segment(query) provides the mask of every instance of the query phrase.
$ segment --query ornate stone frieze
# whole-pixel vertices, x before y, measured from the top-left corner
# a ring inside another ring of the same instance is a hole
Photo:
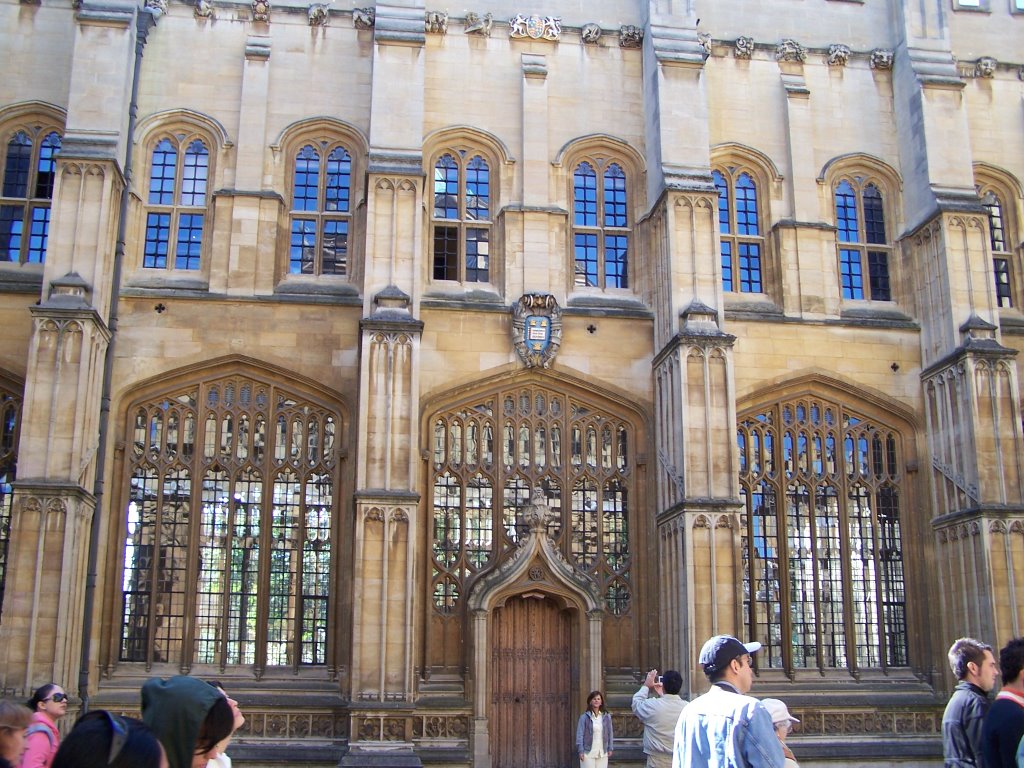
[[[603,33],[602,27],[595,23],[586,23],[581,29],[581,39],[586,44],[594,44],[598,43]]]
[[[425,31],[428,33],[445,35],[448,30],[448,25],[449,15],[447,11],[427,11],[425,17]]]
[[[530,15],[518,14],[509,21],[510,27],[510,37],[514,39],[519,38],[527,38],[539,40],[559,41],[561,32],[561,18],[552,16]]]
[[[619,46],[622,48],[641,48],[643,41],[643,32],[642,28],[632,25],[622,25],[619,31]]]
[[[842,67],[847,65],[851,51],[848,46],[841,44],[834,44],[829,47],[826,59],[827,64],[831,66],[837,66]]]
[[[546,293],[532,293],[523,295],[513,307],[512,337],[516,351],[527,367],[535,367],[548,368],[557,354],[562,340],[562,327],[561,310],[554,296]]]
[[[894,56],[894,52],[890,50],[880,49],[874,49],[870,55],[870,65],[872,69],[887,70],[891,70],[893,66]]]
[[[252,8],[253,20],[259,22],[270,22],[270,17],[271,7],[270,0],[253,0],[251,7]]]
[[[326,3],[313,3],[307,8],[309,26],[326,26],[329,19],[329,5]]]
[[[353,8],[353,25],[358,29],[368,30],[374,28],[376,10],[372,7],[366,8]]]
[[[791,39],[786,39],[779,43],[776,49],[776,60],[780,61],[803,62],[806,60],[806,52],[802,45]]]
[[[992,57],[983,57],[978,59],[975,66],[975,76],[983,78],[993,78],[998,64],[997,60]]]
[[[486,13],[482,15],[475,12],[467,12],[465,19],[465,26],[464,30],[465,34],[489,37],[491,33],[493,25],[493,17],[491,13]]]
[[[754,49],[754,41],[751,37],[741,36],[736,39],[734,46],[734,57],[738,59],[751,59]]]
[[[213,6],[209,0],[195,0],[194,7],[194,17],[206,19],[210,18],[215,18],[215,14]]]

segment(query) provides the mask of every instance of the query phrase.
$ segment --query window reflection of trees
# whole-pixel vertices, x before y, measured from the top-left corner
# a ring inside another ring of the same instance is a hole
[[[770,668],[852,668],[905,666],[908,662],[900,518],[901,436],[894,430],[824,399],[807,398],[779,403],[742,415],[739,422],[740,478],[746,513],[743,551],[745,610],[751,636],[765,645],[760,662]]]
[[[129,487],[124,555],[121,660],[274,667],[326,663],[329,585],[332,548],[331,518],[336,490],[338,415],[323,407],[239,375],[198,384],[132,407],[130,430]]]
[[[617,616],[629,612],[631,600],[629,530],[629,499],[632,480],[631,458],[633,431],[629,424],[567,396],[536,387],[523,387],[483,397],[469,405],[436,415],[430,422],[432,468],[432,598],[435,609],[442,613],[454,612],[472,580],[508,555],[527,531],[523,512],[530,503],[533,487],[540,487],[552,512],[547,528],[571,564],[595,578],[605,595],[608,609]]]

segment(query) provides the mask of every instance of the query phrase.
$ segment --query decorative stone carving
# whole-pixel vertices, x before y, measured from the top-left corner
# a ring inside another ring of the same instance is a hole
[[[894,57],[894,52],[890,50],[880,49],[874,49],[870,55],[870,65],[872,69],[888,70],[892,69]]]
[[[990,57],[982,57],[976,62],[975,73],[977,77],[986,78],[993,78],[998,64],[997,59]]]
[[[157,12],[159,14],[166,14],[168,7],[167,0],[145,0],[145,8],[149,10]]]
[[[355,28],[364,30],[373,29],[375,22],[375,8],[370,7],[366,8],[353,8],[353,23]]]
[[[449,16],[448,12],[436,11],[427,11],[425,18],[425,31],[429,33],[443,35],[447,33]]]
[[[207,0],[195,0],[194,9],[194,16],[198,18],[202,18],[206,19],[215,17],[213,5]]]
[[[711,55],[712,49],[712,37],[710,33],[703,32],[698,34],[698,42],[704,52],[705,58]]]
[[[643,30],[639,27],[631,25],[622,25],[619,31],[619,44],[621,48],[641,48],[643,40]]]
[[[329,5],[326,3],[314,3],[308,6],[308,20],[309,26],[326,26],[329,18]]]
[[[754,49],[754,42],[751,37],[741,36],[736,39],[734,53],[735,58],[740,59],[751,59]]]
[[[829,48],[826,60],[829,66],[846,66],[851,52],[848,46],[840,44],[832,44]]]
[[[588,23],[583,26],[581,30],[581,39],[586,44],[594,44],[598,43],[603,33],[602,27],[595,23]]]
[[[561,17],[533,15],[526,16],[522,14],[518,14],[510,20],[510,38],[521,38],[542,39],[552,41],[559,41],[561,30]]]
[[[512,337],[516,351],[527,367],[549,368],[560,347],[562,335],[561,310],[554,296],[546,293],[532,293],[523,295],[513,307]]]
[[[785,39],[777,46],[776,53],[776,61],[785,61],[804,62],[806,59],[806,51],[800,44],[791,39]]]
[[[259,22],[269,22],[270,18],[271,7],[270,0],[253,0],[251,8],[252,7],[253,20]]]
[[[477,35],[485,37],[489,37],[491,33],[493,24],[493,17],[491,13],[487,13],[482,16],[475,12],[467,12],[465,19],[465,33]]]

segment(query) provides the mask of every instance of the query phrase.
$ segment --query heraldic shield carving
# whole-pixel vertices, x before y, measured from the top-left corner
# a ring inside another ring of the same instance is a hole
[[[554,296],[546,293],[532,293],[523,295],[513,307],[513,316],[512,331],[515,349],[527,367],[535,367],[548,368],[555,357],[561,344],[562,330],[561,310]]]

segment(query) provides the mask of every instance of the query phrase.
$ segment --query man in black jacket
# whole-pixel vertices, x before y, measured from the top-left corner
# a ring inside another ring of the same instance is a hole
[[[1015,638],[1001,649],[999,661],[1002,679],[1002,687],[985,717],[982,732],[984,763],[986,768],[1017,768],[1016,753],[1024,732],[1024,638]]]
[[[948,657],[951,668],[958,682],[944,712],[942,723],[944,768],[982,768],[985,764],[982,753],[982,727],[984,718],[990,706],[988,695],[995,685],[999,670],[990,646],[972,638],[962,638],[955,641],[949,650]]]

